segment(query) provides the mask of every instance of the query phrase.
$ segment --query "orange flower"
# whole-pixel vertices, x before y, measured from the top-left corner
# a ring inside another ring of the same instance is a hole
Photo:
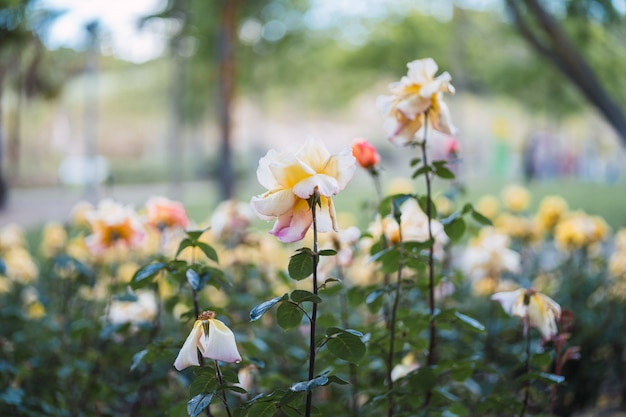
[[[87,245],[91,252],[95,254],[101,254],[107,249],[120,245],[131,248],[136,247],[143,241],[144,233],[136,214],[131,208],[123,206],[109,199],[105,199],[99,203],[97,210],[87,213],[86,217],[92,227],[93,233],[86,238]]]
[[[184,229],[188,226],[189,220],[185,209],[182,203],[159,196],[153,196],[146,202],[147,218],[147,223],[161,231],[167,228],[172,228],[179,227]]]
[[[358,163],[362,167],[366,169],[371,169],[375,167],[380,161],[380,156],[375,147],[368,142],[367,140],[363,139],[356,139],[352,145],[352,152]]]

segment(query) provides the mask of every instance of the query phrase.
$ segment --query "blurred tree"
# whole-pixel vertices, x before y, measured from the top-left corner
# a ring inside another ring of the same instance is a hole
[[[22,106],[22,97],[31,98],[35,96],[50,98],[58,96],[64,79],[52,67],[54,62],[46,58],[47,54],[40,40],[40,34],[59,13],[51,9],[33,8],[35,0],[0,0],[0,209],[5,207],[8,195],[8,187],[7,170],[13,178],[19,177],[20,143],[20,125]],[[1,105],[6,87],[11,87],[15,90],[17,99],[12,116],[12,123],[6,129],[5,122],[5,112]],[[5,168],[5,161],[10,163],[9,170]],[[8,132],[7,139],[4,135]]]
[[[232,149],[233,145],[232,130],[232,109],[239,81],[248,79],[255,68],[254,61],[271,52],[274,46],[290,36],[287,26],[283,21],[293,16],[289,11],[306,9],[301,6],[307,4],[307,0],[268,0],[248,2],[241,0],[222,0],[211,2],[199,0],[170,0],[163,12],[145,19],[163,18],[176,23],[171,38],[171,46],[175,64],[172,80],[172,104],[171,111],[174,115],[169,135],[171,144],[180,142],[182,125],[196,126],[203,120],[208,108],[214,104],[219,128],[219,150],[212,156],[217,166],[216,174],[220,187],[221,199],[233,198],[235,190],[235,171]],[[243,61],[238,53],[241,43],[240,31],[245,31],[246,22],[258,25],[255,34],[247,36],[257,36],[253,43],[259,47],[254,54],[243,54]],[[271,32],[272,24],[284,27],[285,31],[280,37]],[[169,152],[180,153],[172,145]],[[238,68],[243,68],[244,75],[239,73]]]
[[[601,81],[580,48],[566,31],[562,23],[543,5],[537,0],[506,0],[514,22],[520,34],[536,51],[547,59],[578,88],[585,97],[606,119],[614,128],[626,147],[626,115],[620,106],[604,87]],[[563,19],[569,19],[578,25],[577,32],[589,35],[590,22],[600,22],[608,26],[616,23],[623,25],[624,17],[616,8],[615,2],[607,0],[568,0],[561,2]]]

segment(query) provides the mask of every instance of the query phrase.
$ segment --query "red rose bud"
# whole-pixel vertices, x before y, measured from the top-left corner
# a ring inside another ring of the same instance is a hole
[[[353,143],[352,148],[352,152],[358,163],[362,168],[369,169],[374,167],[380,162],[380,156],[375,147],[368,142],[367,140],[363,139],[358,139]]]

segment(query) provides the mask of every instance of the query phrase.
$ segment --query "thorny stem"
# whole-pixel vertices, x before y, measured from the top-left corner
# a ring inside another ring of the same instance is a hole
[[[222,391],[221,396],[218,393],[218,396],[224,404],[226,412],[228,416],[228,417],[232,417],[229,406],[227,400],[225,391]],[[218,360],[215,360],[216,376],[218,381],[221,387],[224,384],[222,375]]]
[[[524,318],[524,335],[526,339],[526,357],[525,368],[527,376],[525,386],[525,393],[520,414],[520,417],[524,417],[528,404],[529,400],[530,388],[530,378],[527,377],[530,373],[530,348],[531,342],[530,331],[529,327],[528,318]]]
[[[319,260],[318,247],[318,238],[316,216],[316,208],[320,198],[320,197],[316,188],[312,199],[311,210],[312,210],[313,242],[313,292],[316,296],[318,293],[317,269]],[[313,303],[310,325],[309,367],[308,374],[308,381],[313,379],[315,375],[315,363],[316,351],[315,346],[316,330],[317,308],[317,303]],[[310,389],[307,393],[305,413],[305,417],[311,417],[312,396],[312,392]]]
[[[393,361],[395,354],[396,319],[398,306],[399,307],[401,278],[404,264],[404,254],[402,232],[401,222],[398,221],[399,240],[400,250],[400,254],[394,298],[392,306],[389,327],[390,334],[389,345],[389,349],[387,359],[387,367],[388,399],[388,404],[387,417],[393,417],[395,405],[393,390],[394,386],[392,378]]]
[[[434,319],[435,311],[435,291],[434,268],[434,242],[432,230],[432,216],[431,203],[432,199],[431,186],[431,177],[427,171],[424,176],[426,185],[426,214],[428,222],[428,236],[431,244],[428,250],[428,270],[429,294],[430,324],[428,356],[427,361],[427,366],[431,366],[435,364],[436,360],[436,324]],[[420,145],[422,154],[422,158],[424,166],[428,166],[428,158],[426,150],[427,134],[428,123],[427,113],[424,114],[424,138]],[[432,391],[429,390],[426,394],[424,405],[427,406],[430,402]]]
[[[350,414],[354,417],[358,417],[359,413],[358,396],[358,382],[356,365],[352,361],[349,365],[349,369],[351,390],[351,398],[349,406]],[[341,316],[342,326],[346,328],[350,327],[346,293],[342,291],[340,299]],[[339,278],[343,283],[344,279],[344,275],[342,266],[338,262],[337,269]]]

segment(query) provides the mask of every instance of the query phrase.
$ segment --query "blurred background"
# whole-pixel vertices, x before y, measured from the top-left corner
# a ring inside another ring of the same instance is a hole
[[[441,70],[450,72],[457,94],[446,97],[458,130],[459,156],[455,169],[469,201],[487,193],[498,194],[507,183],[526,184],[537,203],[543,195],[558,193],[566,198],[572,208],[603,216],[612,227],[626,226],[626,0],[358,0],[132,0],[0,0],[0,224],[15,222],[35,226],[49,220],[63,220],[77,201],[109,197],[141,205],[149,195],[160,194],[184,201],[195,219],[205,219],[220,200],[235,197],[245,200],[263,191],[254,177],[259,158],[271,147],[295,147],[308,136],[318,136],[333,152],[359,138],[368,138],[383,155],[383,181],[388,185],[407,172],[411,153],[394,148],[386,139],[375,97],[387,93],[387,84],[406,74],[406,62],[432,56]],[[360,195],[370,192],[368,180],[363,172],[354,179],[368,185],[348,187]],[[433,138],[432,151],[436,157],[445,157],[446,143]]]

